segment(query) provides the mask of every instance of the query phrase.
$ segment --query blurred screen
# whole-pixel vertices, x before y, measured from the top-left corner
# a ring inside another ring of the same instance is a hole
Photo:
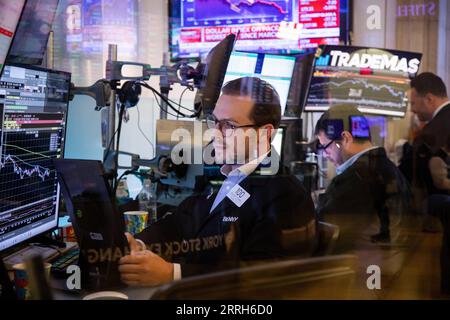
[[[233,52],[230,58],[227,71],[225,76],[224,85],[228,82],[243,77],[256,77],[266,81],[275,88],[280,97],[280,102],[282,109],[280,114],[284,115],[291,85],[292,76],[294,71],[296,60],[295,56],[285,56],[281,55],[265,54],[238,52]]]
[[[15,34],[16,30],[25,2],[25,0],[18,0],[14,1],[8,0],[0,0],[0,77],[12,42]]]
[[[72,81],[78,85],[89,85],[103,77],[105,71],[104,62],[108,57],[108,44],[117,44],[119,59],[126,61],[136,61],[138,57],[138,42],[137,14],[138,6],[136,0],[60,0],[53,28],[55,33],[55,66],[59,69],[68,71],[72,73]]]
[[[49,37],[52,27],[59,0],[28,0],[24,9],[22,17],[17,29],[17,33],[7,60],[8,63],[15,64],[41,65],[45,55]]]

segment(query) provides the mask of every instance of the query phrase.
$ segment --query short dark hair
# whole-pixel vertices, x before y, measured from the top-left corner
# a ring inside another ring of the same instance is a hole
[[[371,142],[371,135],[369,130],[368,134],[368,138],[364,138],[355,136],[352,131],[352,127],[350,122],[350,118],[354,116],[359,117],[363,119],[367,122],[367,120],[357,107],[352,105],[337,105],[333,106],[321,116],[316,125],[315,130],[315,135],[318,135],[322,130],[328,139],[337,141],[341,140],[342,132],[346,131],[351,133],[354,139],[355,143],[360,143]]]
[[[226,95],[237,96],[250,97],[254,104],[254,105],[250,114],[250,119],[254,121],[257,126],[262,126],[268,124],[272,124],[275,128],[279,128],[281,121],[281,108],[280,99],[278,94],[274,87],[267,82],[259,78],[253,77],[242,77],[244,78],[239,78],[226,83],[221,92]]]
[[[419,75],[412,79],[410,84],[411,88],[415,89],[420,96],[424,96],[429,93],[435,96],[443,98],[447,98],[447,90],[445,84],[442,79],[438,76],[430,72],[426,72]]]

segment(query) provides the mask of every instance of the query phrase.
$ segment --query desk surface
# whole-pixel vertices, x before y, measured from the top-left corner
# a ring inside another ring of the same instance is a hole
[[[82,300],[86,296],[95,292],[82,291],[82,292],[75,291],[63,290],[65,284],[65,280],[59,280],[51,279],[51,286],[53,289],[53,295],[55,300]],[[104,290],[107,291],[112,291],[121,293],[126,295],[129,300],[149,300],[158,288],[159,287],[128,287],[123,289],[117,290]]]

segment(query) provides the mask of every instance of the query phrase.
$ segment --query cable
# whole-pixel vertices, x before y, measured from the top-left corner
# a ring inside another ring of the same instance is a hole
[[[180,107],[189,111],[193,113],[194,114],[190,115],[189,116],[181,112],[174,107],[170,102],[174,102],[173,101],[162,96],[159,92],[155,90],[155,92],[162,100],[166,102],[169,107],[170,108],[175,112],[186,118],[195,118],[199,116],[199,113],[193,110],[188,109],[180,105]],[[176,103],[175,103],[176,105],[178,104]]]
[[[178,116],[171,113],[167,111],[169,110],[163,108],[161,105],[161,103],[160,103],[158,98],[155,92],[152,92],[157,103],[159,108],[165,112],[165,113],[174,117],[176,117]]]
[[[162,96],[163,95],[156,90],[150,86],[146,85],[143,86],[149,89],[155,94],[163,101],[167,104],[167,106],[175,112],[183,117],[187,117],[188,116],[181,112],[178,112],[176,108],[168,101],[166,97]],[[163,111],[168,111],[163,109]]]
[[[150,90],[156,95],[161,98],[161,100],[165,102],[169,108],[173,110],[176,113],[185,118],[195,118],[199,116],[199,112],[197,112],[189,116],[183,113],[178,111],[171,103],[170,100],[163,96],[156,90],[154,88],[143,82],[139,83],[144,87]],[[170,115],[174,116],[174,115],[169,113],[167,109],[162,108],[161,104],[159,103],[158,99],[157,99],[159,107],[165,112]]]
[[[115,157],[114,159],[115,167],[116,171],[119,165],[118,163],[119,159],[120,142],[121,134],[123,119],[126,107],[125,104],[121,104],[119,115],[117,134],[116,151]],[[115,173],[113,181],[113,185],[115,189],[117,182],[117,173]]]
[[[179,108],[176,112],[180,112],[179,109],[183,109],[190,112],[195,112],[195,110],[193,109],[188,108],[181,105],[181,101],[183,96],[187,90],[190,90],[192,92],[194,91],[194,87],[190,86],[187,86],[185,90],[184,90],[178,103],[175,101],[167,97],[165,97],[165,101],[167,102],[167,101]],[[143,86],[153,91],[154,90],[159,94],[159,93],[156,89],[152,88],[151,89],[145,86]],[[141,84],[143,84],[142,82]]]
[[[175,106],[185,110],[187,111],[194,112],[196,111],[194,109],[190,109],[181,105],[181,100],[178,102],[175,101],[169,98],[166,98],[167,101],[171,102],[171,104],[175,105]],[[184,91],[188,90],[193,91],[194,91],[194,88],[191,87],[187,87]],[[184,92],[183,93],[184,95]]]
[[[110,153],[112,144],[113,144],[115,137],[118,131],[118,129],[116,129],[116,130],[111,138],[111,139],[107,148],[107,151],[105,155],[104,156],[103,161],[104,163],[107,159]]]
[[[182,99],[186,91],[190,89],[190,87],[188,87],[184,89],[180,96],[178,106],[178,112],[180,112],[181,107]],[[178,114],[177,116],[177,121],[178,119]]]
[[[145,134],[141,127],[140,120],[141,120],[140,115],[140,110],[138,105],[135,107],[137,108],[138,120],[138,129],[140,132],[150,145],[153,150],[153,157],[155,153],[155,148],[153,143],[150,140]]]

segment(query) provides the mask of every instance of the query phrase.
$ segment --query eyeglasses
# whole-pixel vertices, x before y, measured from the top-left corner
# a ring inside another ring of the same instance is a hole
[[[224,136],[228,137],[232,135],[233,131],[240,128],[253,128],[257,127],[255,124],[243,125],[240,126],[234,125],[227,120],[219,120],[213,115],[208,115],[206,118],[207,127],[210,129],[218,129],[222,132],[223,136]]]
[[[331,140],[328,144],[324,145],[322,145],[318,140],[317,143],[317,150],[325,151],[327,149],[337,140]]]

